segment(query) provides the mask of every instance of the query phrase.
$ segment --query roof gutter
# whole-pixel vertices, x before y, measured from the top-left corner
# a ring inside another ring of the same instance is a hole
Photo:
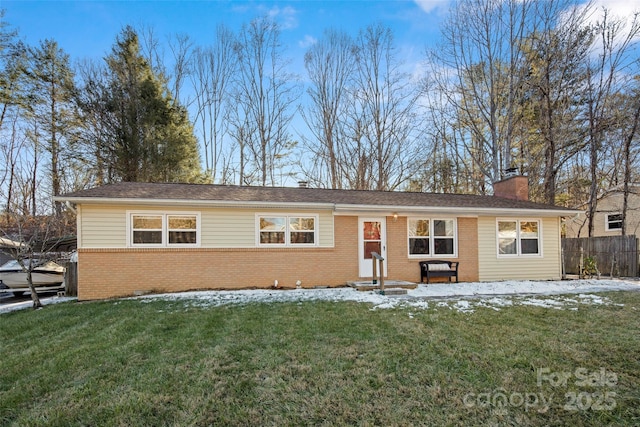
[[[580,210],[554,209],[489,208],[426,206],[376,205],[321,203],[300,203],[253,201],[232,201],[210,200],[175,199],[114,198],[92,197],[94,198],[56,196],[53,200],[67,203],[104,205],[109,204],[155,206],[165,206],[169,205],[178,206],[223,207],[234,208],[270,208],[293,209],[320,209],[331,210],[338,214],[346,215],[399,213],[403,215],[431,213],[445,213],[460,216],[474,216],[483,215],[497,216],[515,214],[519,216],[541,216],[546,217],[573,216],[584,212]]]
[[[381,205],[374,206],[366,205],[336,205],[335,209],[336,213],[346,214],[349,213],[355,214],[381,212],[394,212],[402,215],[406,215],[424,213],[438,213],[449,212],[457,216],[477,216],[481,215],[496,216],[512,215],[525,216],[542,216],[544,217],[573,216],[584,212],[579,210],[555,209],[532,209],[510,208],[488,208],[466,207],[426,206],[399,206],[391,205],[387,206]]]
[[[83,197],[69,197],[59,196],[52,199],[55,201],[64,201],[68,203],[79,204],[106,205],[134,205],[157,206],[165,206],[169,205],[178,206],[226,207],[247,208],[265,207],[268,208],[292,208],[327,209],[334,210],[335,204],[331,203],[303,203],[281,202],[253,201],[232,201],[210,200],[178,199],[156,199],[134,198],[107,198],[95,197],[91,198]]]

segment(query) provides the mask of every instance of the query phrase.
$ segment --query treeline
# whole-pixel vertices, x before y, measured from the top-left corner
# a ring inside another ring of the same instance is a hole
[[[605,10],[571,0],[470,0],[454,3],[444,24],[439,45],[426,53],[420,74],[400,61],[392,30],[379,23],[365,26],[355,36],[331,28],[304,54],[305,77],[293,75],[278,24],[266,17],[256,18],[235,32],[221,24],[213,30],[210,45],[198,46],[186,35],[171,36],[163,44],[151,28],[124,27],[104,60],[84,60],[72,66],[68,55],[52,39],[27,47],[3,19],[0,37],[0,132],[2,136],[0,182],[4,210],[32,213],[62,209],[51,204],[50,196],[84,187],[121,180],[200,182],[247,185],[281,185],[303,179],[318,187],[449,192],[486,194],[509,167],[529,176],[532,200],[574,206],[585,203],[593,214],[599,193],[639,180],[640,62],[637,46],[640,29],[638,16],[616,18]]]

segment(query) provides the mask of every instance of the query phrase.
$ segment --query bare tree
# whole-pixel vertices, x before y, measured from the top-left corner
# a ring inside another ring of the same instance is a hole
[[[190,61],[190,77],[195,96],[195,122],[203,147],[205,162],[205,168],[210,174],[214,182],[218,179],[219,169],[224,167],[223,143],[228,130],[227,117],[229,113],[225,107],[230,103],[225,101],[230,95],[230,86],[232,82],[232,77],[236,69],[236,57],[234,53],[234,34],[222,24],[216,28],[215,39],[210,47],[203,48],[199,47],[195,49]]]
[[[153,26],[143,25],[138,25],[135,30],[139,37],[140,52],[147,61],[151,69],[167,86],[169,91],[174,99],[180,102],[182,105],[189,106],[192,101],[189,99],[180,99],[182,88],[190,72],[190,58],[194,47],[193,42],[188,34],[182,33],[167,36],[164,43]],[[169,47],[170,57],[167,57],[166,47]]]
[[[234,98],[238,103],[236,107],[238,114],[232,120],[231,125],[244,132],[236,132],[236,142],[251,143],[248,147],[252,162],[259,175],[259,182],[262,186],[275,183],[275,162],[290,146],[291,140],[288,128],[293,116],[292,106],[299,96],[299,92],[295,77],[286,70],[287,62],[283,56],[278,24],[266,17],[253,20],[249,25],[244,26],[240,33],[235,46],[238,62],[238,74],[234,85],[236,92]],[[248,128],[245,123],[252,123]]]
[[[74,75],[70,65],[69,55],[64,52],[54,40],[45,40],[36,48],[30,49],[30,63],[26,71],[29,85],[29,95],[30,103],[25,109],[27,119],[33,122],[36,130],[30,134],[35,138],[34,144],[42,147],[47,154],[46,160],[49,174],[51,193],[53,197],[60,195],[63,185],[67,162],[68,149],[74,128],[79,125],[73,104],[75,90]],[[62,211],[60,203],[54,203],[54,210],[57,215],[61,215]]]
[[[640,131],[640,75],[635,77],[635,89],[629,98],[629,112],[627,124],[623,129],[623,156],[624,172],[623,195],[622,220],[622,224],[621,235],[627,235],[627,220],[629,208],[629,196],[631,192],[631,185],[633,181],[632,170],[638,171],[638,164],[633,161],[632,156],[632,152],[638,150],[633,150],[632,144],[636,139],[636,146],[640,145],[637,141],[636,137]]]
[[[26,136],[24,132],[21,128],[21,123],[17,114],[13,114],[9,117],[11,126],[10,133],[7,138],[3,138],[0,142],[0,153],[2,161],[3,169],[0,169],[0,189],[3,189],[0,193],[4,199],[4,206],[1,208],[7,213],[13,212],[15,208],[15,190],[18,185],[18,175],[21,164],[22,158],[26,149]]]
[[[349,159],[345,166],[351,165],[356,159],[365,163],[355,165],[361,170],[371,168],[371,180],[365,184],[367,188],[379,190],[393,190],[409,180],[420,167],[417,142],[421,136],[416,114],[418,91],[417,85],[412,82],[409,75],[401,71],[401,62],[397,60],[392,30],[380,24],[369,26],[360,32],[353,49],[355,68],[351,94],[353,104],[349,115],[350,139],[355,145],[357,156]],[[362,142],[367,145],[362,151]]]
[[[238,177],[238,181],[239,185],[250,185],[254,180],[255,170],[249,171],[247,165],[249,148],[255,144],[254,139],[258,132],[255,123],[250,120],[251,114],[250,107],[248,104],[240,102],[239,94],[235,93],[237,97],[233,96],[229,98],[231,103],[235,104],[235,108],[229,108],[229,133],[231,137],[235,142],[238,152],[238,165],[235,173]]]
[[[352,53],[353,41],[346,33],[335,30],[329,30],[324,33],[323,38],[312,46],[305,54],[305,65],[310,79],[311,85],[307,91],[311,101],[308,107],[302,110],[303,117],[313,136],[313,140],[307,140],[306,144],[313,156],[311,160],[315,166],[314,175],[322,174],[324,170],[328,171],[328,176],[325,182],[331,188],[342,188],[344,178],[339,164],[340,152],[345,143],[344,122],[345,105],[349,95],[349,82],[354,69],[354,63]]]
[[[441,87],[446,78],[446,71],[434,66],[422,82],[421,97],[422,106],[425,113],[425,123],[426,141],[424,145],[426,160],[423,170],[412,180],[411,189],[421,191],[469,193],[485,193],[484,185],[486,180],[481,172],[475,166],[474,158],[469,156],[464,144],[466,130],[459,124],[455,106],[448,102],[449,95]]]
[[[640,33],[640,23],[639,14],[634,15],[629,21],[623,18],[612,18],[608,9],[603,9],[601,20],[596,23],[593,28],[596,39],[590,62],[587,67],[587,82],[585,108],[585,120],[587,124],[587,133],[589,152],[589,172],[591,180],[587,213],[588,221],[588,235],[593,236],[595,215],[597,208],[598,194],[601,187],[601,180],[599,168],[604,137],[609,126],[615,125],[615,110],[612,106],[613,94],[619,92],[627,83],[629,76],[626,70],[632,64],[637,64],[637,56],[632,56],[637,42],[637,37]]]
[[[443,26],[443,43],[431,52],[431,58],[439,77],[439,90],[448,95],[448,102],[455,107],[458,125],[467,129],[467,137],[462,141],[464,150],[472,157],[486,179],[492,182],[499,180],[504,169],[512,166],[512,152],[514,141],[514,132],[518,122],[523,74],[521,42],[530,22],[528,18],[531,8],[531,0],[470,0],[457,3]],[[449,74],[442,71],[450,70]]]
[[[542,199],[547,203],[552,204],[556,203],[557,178],[566,162],[584,148],[584,137],[579,119],[579,105],[586,76],[585,67],[588,51],[593,39],[590,31],[584,27],[585,20],[589,13],[589,8],[574,6],[570,0],[549,0],[534,4],[536,25],[534,30],[524,40],[522,47],[528,72],[524,80],[525,95],[523,101],[523,113],[521,155],[522,166],[531,176],[542,176]],[[535,195],[538,185],[535,179],[530,188]]]
[[[172,93],[174,99],[181,101],[183,105],[188,106],[191,104],[190,99],[180,99],[182,87],[190,72],[190,59],[193,49],[193,42],[187,34],[181,33],[168,38],[168,44],[173,57],[172,75],[168,76],[171,81],[169,89]]]
[[[152,26],[142,24],[135,27],[128,27],[138,35],[139,39],[139,49],[140,53],[146,60],[149,66],[154,73],[164,79],[166,79],[168,74],[166,65],[164,47],[159,36],[157,34],[156,29]]]
[[[0,251],[8,255],[17,262],[26,275],[27,283],[32,299],[34,309],[41,308],[42,304],[33,282],[33,273],[36,268],[47,261],[55,259],[58,255],[54,251],[63,236],[67,235],[71,229],[71,222],[69,218],[43,216],[23,215],[16,213],[4,213],[0,218]]]
[[[348,188],[362,190],[374,188],[374,167],[373,160],[375,155],[371,150],[366,137],[367,128],[365,112],[352,94],[350,94],[349,101],[346,114],[348,117],[343,125],[346,136],[344,143],[339,152],[339,164],[341,171],[347,182]]]

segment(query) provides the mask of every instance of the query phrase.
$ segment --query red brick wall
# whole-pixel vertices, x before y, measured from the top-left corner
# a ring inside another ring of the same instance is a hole
[[[493,186],[495,196],[500,197],[518,200],[528,200],[529,196],[528,180],[528,176],[516,175],[518,176],[513,176],[494,183]]]
[[[131,295],[138,291],[171,292],[202,289],[270,288],[277,279],[280,287],[294,288],[298,279],[304,287],[345,285],[347,281],[358,280],[358,218],[354,216],[335,216],[335,248],[272,248],[216,249],[209,248],[157,249],[80,249],[78,269],[78,299],[85,300]],[[418,260],[408,259],[406,218],[400,216],[395,223],[391,217],[387,217],[387,241],[388,279],[417,282],[420,278]],[[477,230],[477,219],[459,218],[458,223],[458,247],[460,266],[460,280],[471,281],[478,279]]]

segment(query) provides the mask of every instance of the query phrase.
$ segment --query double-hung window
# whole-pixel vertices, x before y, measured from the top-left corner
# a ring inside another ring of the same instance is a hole
[[[131,243],[134,245],[161,245],[163,242],[163,215],[149,215],[145,214],[135,215],[135,214],[131,216],[132,232],[132,238]]]
[[[197,217],[194,215],[167,215],[166,217],[168,234],[168,245],[192,245],[197,244]]]
[[[456,221],[452,219],[409,218],[408,223],[408,234],[409,256],[412,257],[445,256],[456,256],[457,251],[456,238]]]
[[[617,231],[622,229],[622,214],[617,213],[619,214],[607,214],[606,217],[606,231]]]
[[[258,215],[257,220],[258,233],[257,240],[258,245],[263,246],[316,246],[318,241],[317,236],[317,226],[318,220],[317,216],[293,215]]]
[[[180,247],[199,246],[200,215],[196,213],[179,213],[173,214],[163,213],[129,213],[130,233],[130,246],[136,246],[159,247]]]
[[[541,255],[540,221],[536,220],[497,220],[497,227],[498,249],[498,256],[520,256]]]

